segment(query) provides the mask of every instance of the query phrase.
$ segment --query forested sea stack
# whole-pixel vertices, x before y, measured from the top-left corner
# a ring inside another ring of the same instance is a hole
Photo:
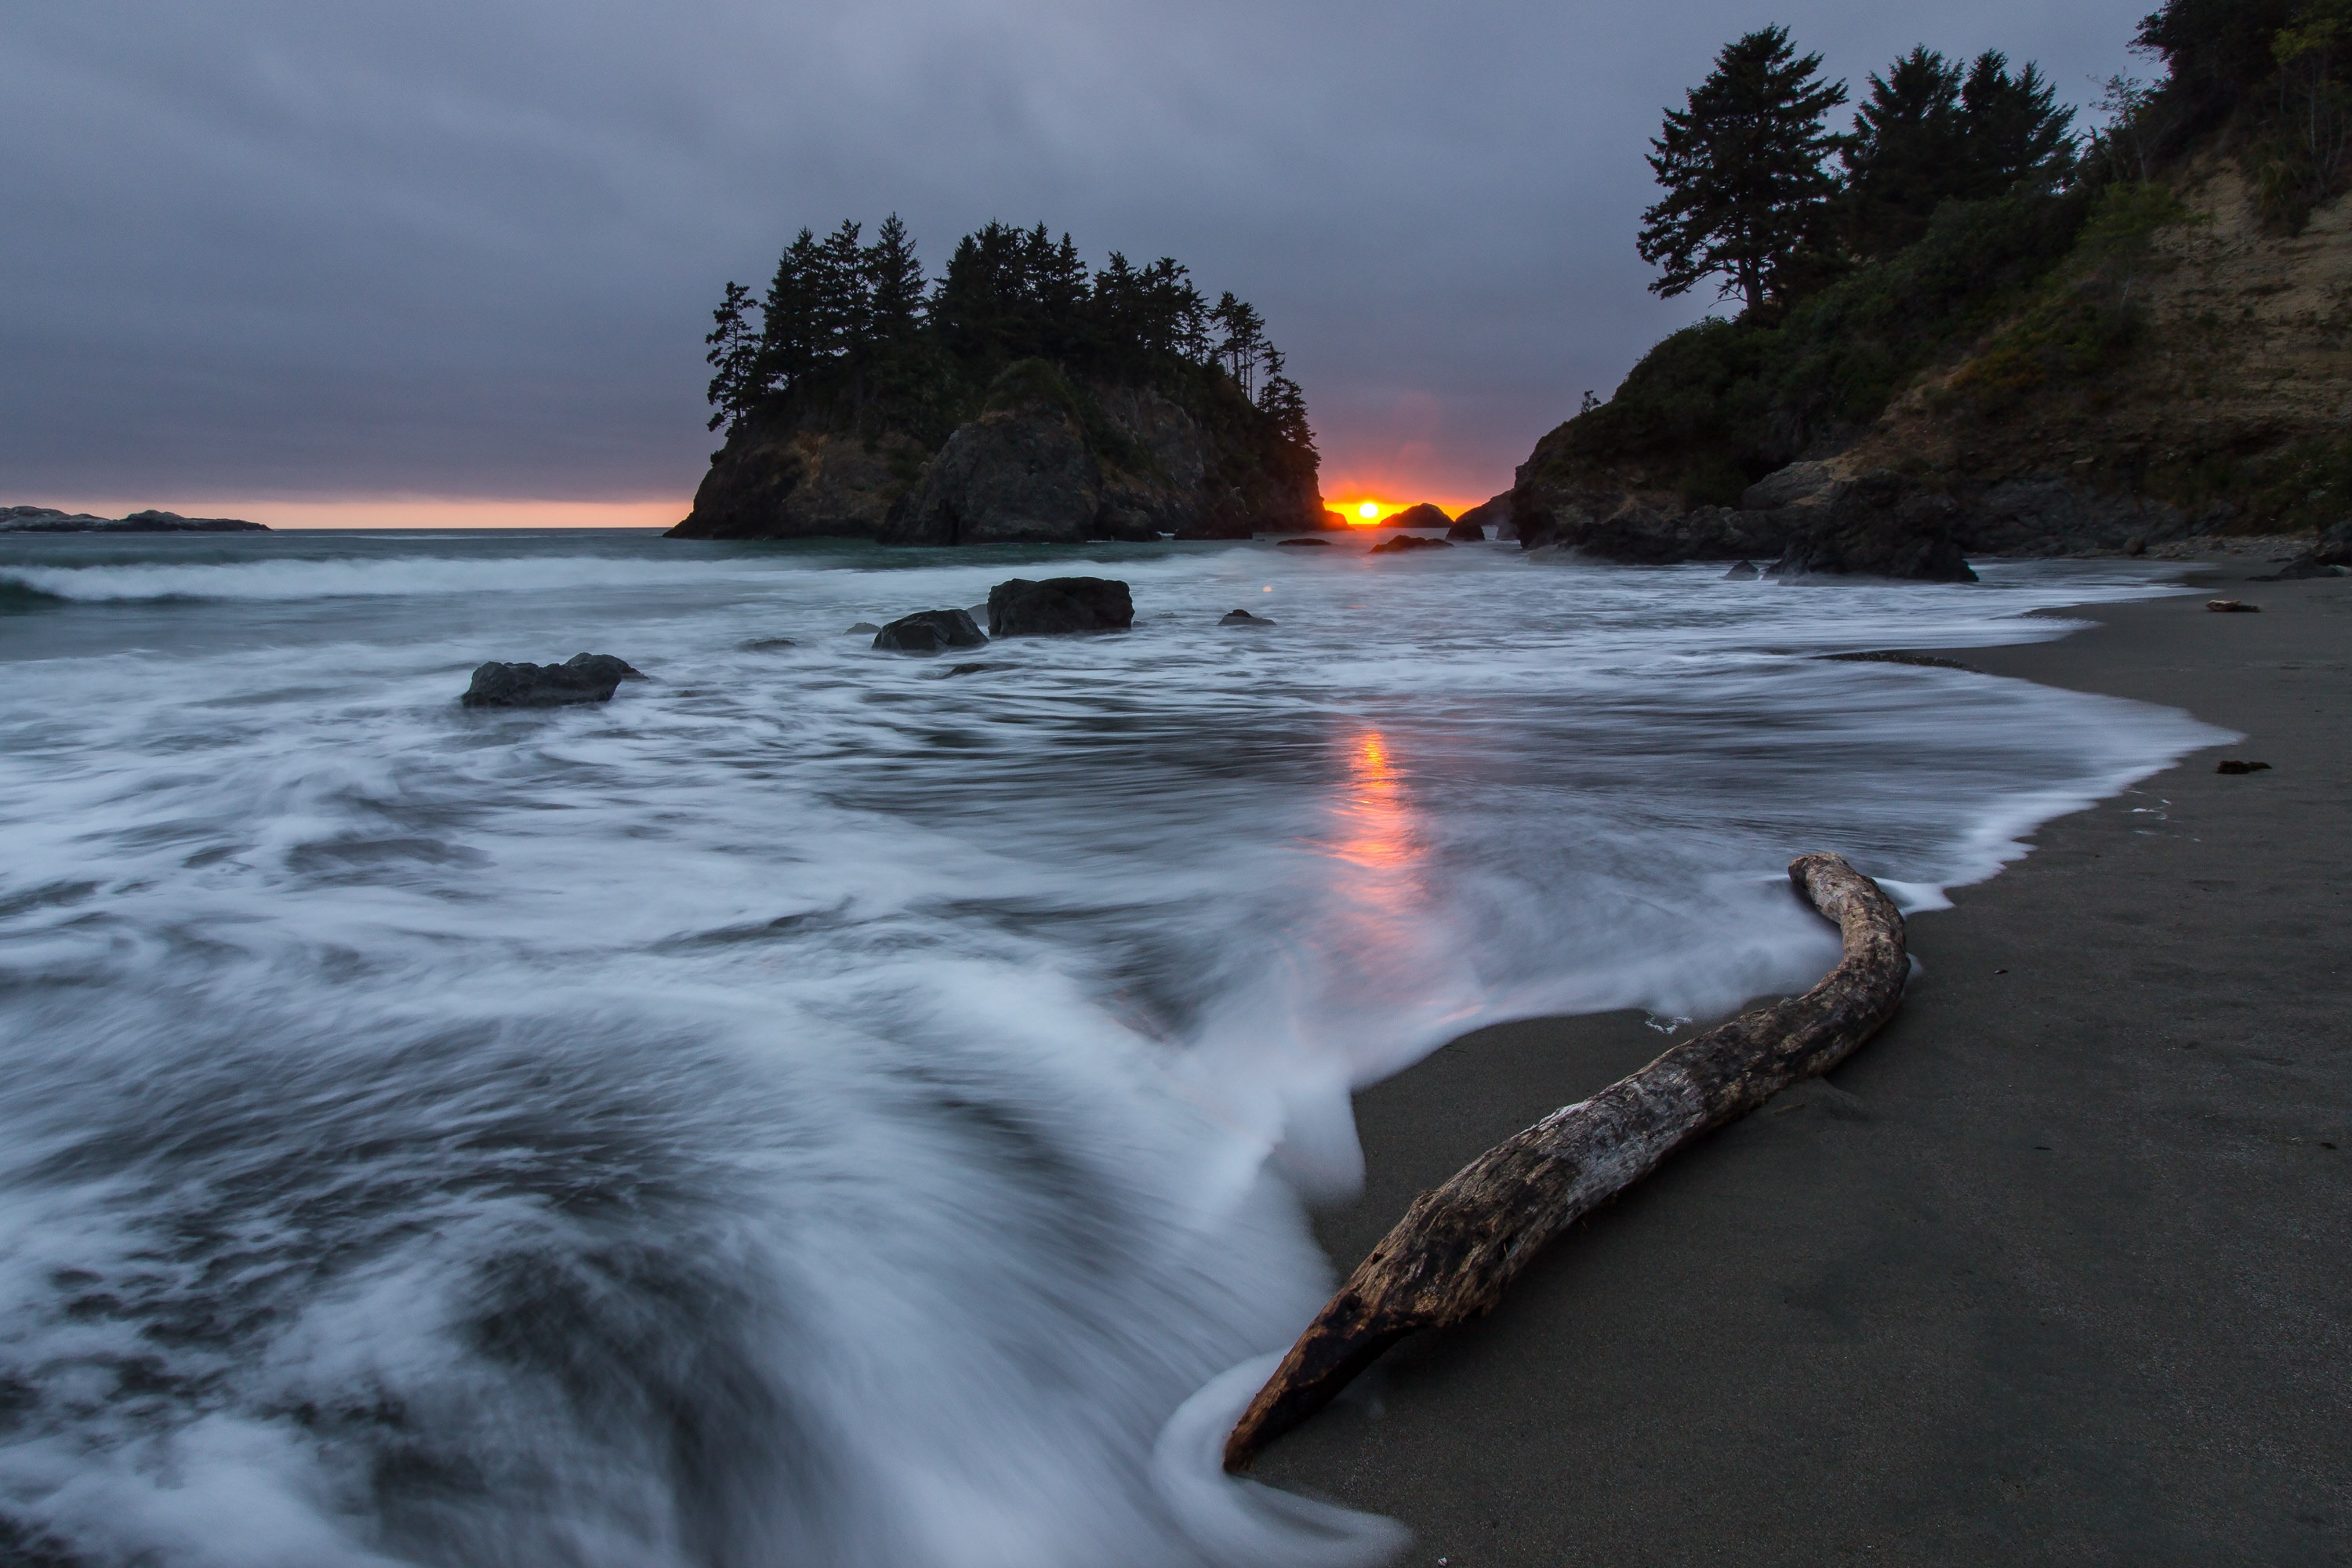
[[[936,285],[928,281],[907,229],[892,216],[867,243],[854,221],[821,239],[804,228],[785,250],[764,299],[730,281],[710,333],[712,426],[728,434],[676,535],[695,538],[861,537],[914,544],[1079,542],[1091,538],[1234,537],[1324,527],[1315,449],[1302,395],[1254,308],[1227,292],[1213,306],[1171,258],[1138,268],[1117,251],[1091,273],[1069,237],[993,223],[961,241]]]

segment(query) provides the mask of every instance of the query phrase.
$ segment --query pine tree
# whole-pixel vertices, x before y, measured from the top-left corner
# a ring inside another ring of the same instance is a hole
[[[1258,369],[1269,346],[1263,336],[1263,317],[1248,303],[1227,290],[1209,313],[1211,321],[1223,330],[1216,349],[1217,357],[1246,396],[1254,396]]]
[[[823,335],[819,290],[821,262],[818,245],[809,228],[803,228],[782,253],[763,306],[764,324],[757,372],[764,385],[785,391],[796,385],[816,366],[821,354]]]
[[[2046,187],[2065,178],[2073,169],[2075,153],[2072,109],[2057,106],[2053,88],[2031,61],[2014,76],[2009,72],[2005,55],[1990,49],[1975,59],[1961,91],[1966,167],[1973,196],[1995,196],[2020,187]]]
[[[1822,126],[1825,115],[1846,100],[1845,86],[1819,80],[1820,56],[1795,56],[1786,28],[1769,26],[1725,47],[1707,79],[1688,93],[1685,110],[1668,110],[1649,161],[1667,195],[1645,211],[1637,247],[1643,259],[1663,268],[1651,289],[1665,298],[1685,294],[1708,277],[1720,277],[1722,293],[1739,296],[1751,312],[1780,300],[1804,251],[1823,242],[1835,181],[1825,164],[1840,140]]]
[[[1265,380],[1256,400],[1257,406],[1271,418],[1277,440],[1311,463],[1317,452],[1302,388],[1287,376],[1285,357],[1269,344],[1265,349]]]
[[[706,393],[714,411],[706,428],[732,427],[766,392],[758,375],[762,334],[749,322],[746,312],[759,309],[749,288],[730,280],[726,284],[722,303],[713,310],[714,329],[704,340],[709,347],[705,361],[715,370]]]
[[[846,219],[819,247],[814,284],[818,355],[821,360],[853,359],[866,344],[871,330],[872,304],[864,248],[860,242],[862,225]]]
[[[911,338],[919,327],[926,292],[926,279],[912,239],[895,212],[878,225],[876,239],[866,250],[861,262],[869,310],[869,332],[877,342],[902,342]]]
[[[1848,172],[1843,203],[1845,237],[1854,251],[1864,258],[1883,256],[1906,246],[1924,234],[1937,205],[1965,190],[1970,182],[1965,125],[1961,110],[1962,69],[1937,52],[1919,46],[1894,64],[1885,76],[1869,77],[1870,93],[1857,111],[1854,129],[1841,153]]]

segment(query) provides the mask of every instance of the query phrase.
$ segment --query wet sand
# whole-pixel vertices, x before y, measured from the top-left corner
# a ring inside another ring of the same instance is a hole
[[[2262,564],[2226,564],[2194,580],[2264,608],[2262,615],[2213,615],[2195,597],[2069,612],[2102,625],[2051,645],[1958,654],[1984,671],[2178,706],[2247,737],[2042,830],[2029,858],[1910,924],[1920,971],[1895,1023],[1835,1073],[1702,1142],[1548,1252],[1492,1317],[1396,1350],[1351,1395],[1265,1455],[1260,1479],[1402,1518],[1418,1537],[1404,1563],[1454,1565],[2352,1563],[2352,581],[2247,583]],[[1426,1187],[1490,1143],[1648,1060],[1664,1043],[1636,1015],[1518,1023],[1473,1034],[1358,1100],[1370,1181],[1361,1201],[1318,1222],[1343,1272]],[[2265,760],[2272,772],[2219,776],[2219,756]]]

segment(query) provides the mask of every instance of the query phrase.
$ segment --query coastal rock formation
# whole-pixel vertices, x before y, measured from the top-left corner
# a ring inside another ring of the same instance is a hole
[[[106,519],[82,513],[67,513],[56,509],[26,505],[0,508],[0,531],[34,532],[106,532],[112,533],[269,531],[266,525],[242,520],[217,518],[187,518],[173,512],[151,510],[135,512],[121,519]]]
[[[1279,546],[1298,547],[1329,547],[1330,541],[1325,539],[1307,537],[1280,539],[1275,542]]]
[[[1478,522],[1467,521],[1454,522],[1448,530],[1445,537],[1448,541],[1463,542],[1483,542],[1486,536],[1484,529]]]
[[[1523,550],[1552,545],[1594,560],[1632,564],[1664,564],[1695,560],[1732,560],[1778,557],[1788,541],[1789,522],[1776,514],[1713,505],[1690,506],[1672,494],[1579,489],[1552,494],[1527,493],[1514,517],[1517,534]]]
[[[1373,546],[1370,554],[1393,553],[1439,548],[1451,548],[1448,541],[1411,534],[1400,534]]]
[[[1933,582],[1977,582],[1956,537],[1960,506],[1950,495],[1916,485],[1892,470],[1880,469],[1853,481],[1817,485],[1774,514],[1789,542],[1769,574],[1785,580],[1814,575],[1857,575]]]
[[[989,634],[992,637],[1064,635],[1128,630],[1134,618],[1129,584],[1122,581],[1092,577],[1063,577],[1038,581],[1013,579],[992,587],[988,599]]]
[[[1105,508],[1099,468],[1076,422],[1063,409],[1040,401],[1024,401],[1017,405],[992,409],[956,431],[928,466],[919,485],[893,508],[877,537],[891,543],[947,545],[1007,543],[1081,542],[1092,535]],[[1127,528],[1122,536],[1139,538],[1143,531]]]
[[[608,701],[623,680],[646,678],[615,656],[580,653],[559,666],[488,661],[477,668],[460,702],[466,707],[532,708]]]
[[[872,646],[875,650],[933,656],[945,648],[983,646],[988,640],[967,612],[961,609],[945,609],[916,613],[887,623],[876,634]]]
[[[1444,529],[1452,527],[1454,520],[1435,505],[1424,502],[1412,505],[1381,521],[1382,526],[1408,529]]]
[[[932,447],[906,430],[844,428],[839,408],[788,399],[748,415],[712,459],[690,513],[671,533],[687,538],[858,537],[901,544],[1082,542],[1089,539],[1247,538],[1255,531],[1305,531],[1328,526],[1312,471],[1274,464],[1234,426],[1230,411],[1189,404],[1175,389],[1073,376],[1039,359],[1009,366]]]
[[[1236,608],[1220,618],[1218,625],[1222,626],[1236,626],[1266,627],[1276,624],[1272,619],[1253,615],[1245,609]]]

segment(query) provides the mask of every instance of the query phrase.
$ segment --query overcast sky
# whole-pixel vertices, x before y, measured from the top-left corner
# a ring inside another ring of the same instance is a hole
[[[1706,302],[1657,302],[1632,242],[1650,186],[1645,141],[1728,37],[1776,19],[1854,82],[1913,43],[2038,59],[2073,102],[2134,62],[2124,47],[2146,0],[1885,0],[1345,3],[1340,0],[1198,0],[1158,5],[1089,0],[0,0],[0,502],[161,504],[425,496],[684,505],[709,455],[700,337],[725,279],[761,283],[793,229],[902,214],[935,268],[960,235],[992,217],[1067,230],[1088,258],[1176,256],[1211,293],[1229,288],[1257,303],[1307,393],[1328,494],[1471,500],[1502,489],[1536,438]]]

